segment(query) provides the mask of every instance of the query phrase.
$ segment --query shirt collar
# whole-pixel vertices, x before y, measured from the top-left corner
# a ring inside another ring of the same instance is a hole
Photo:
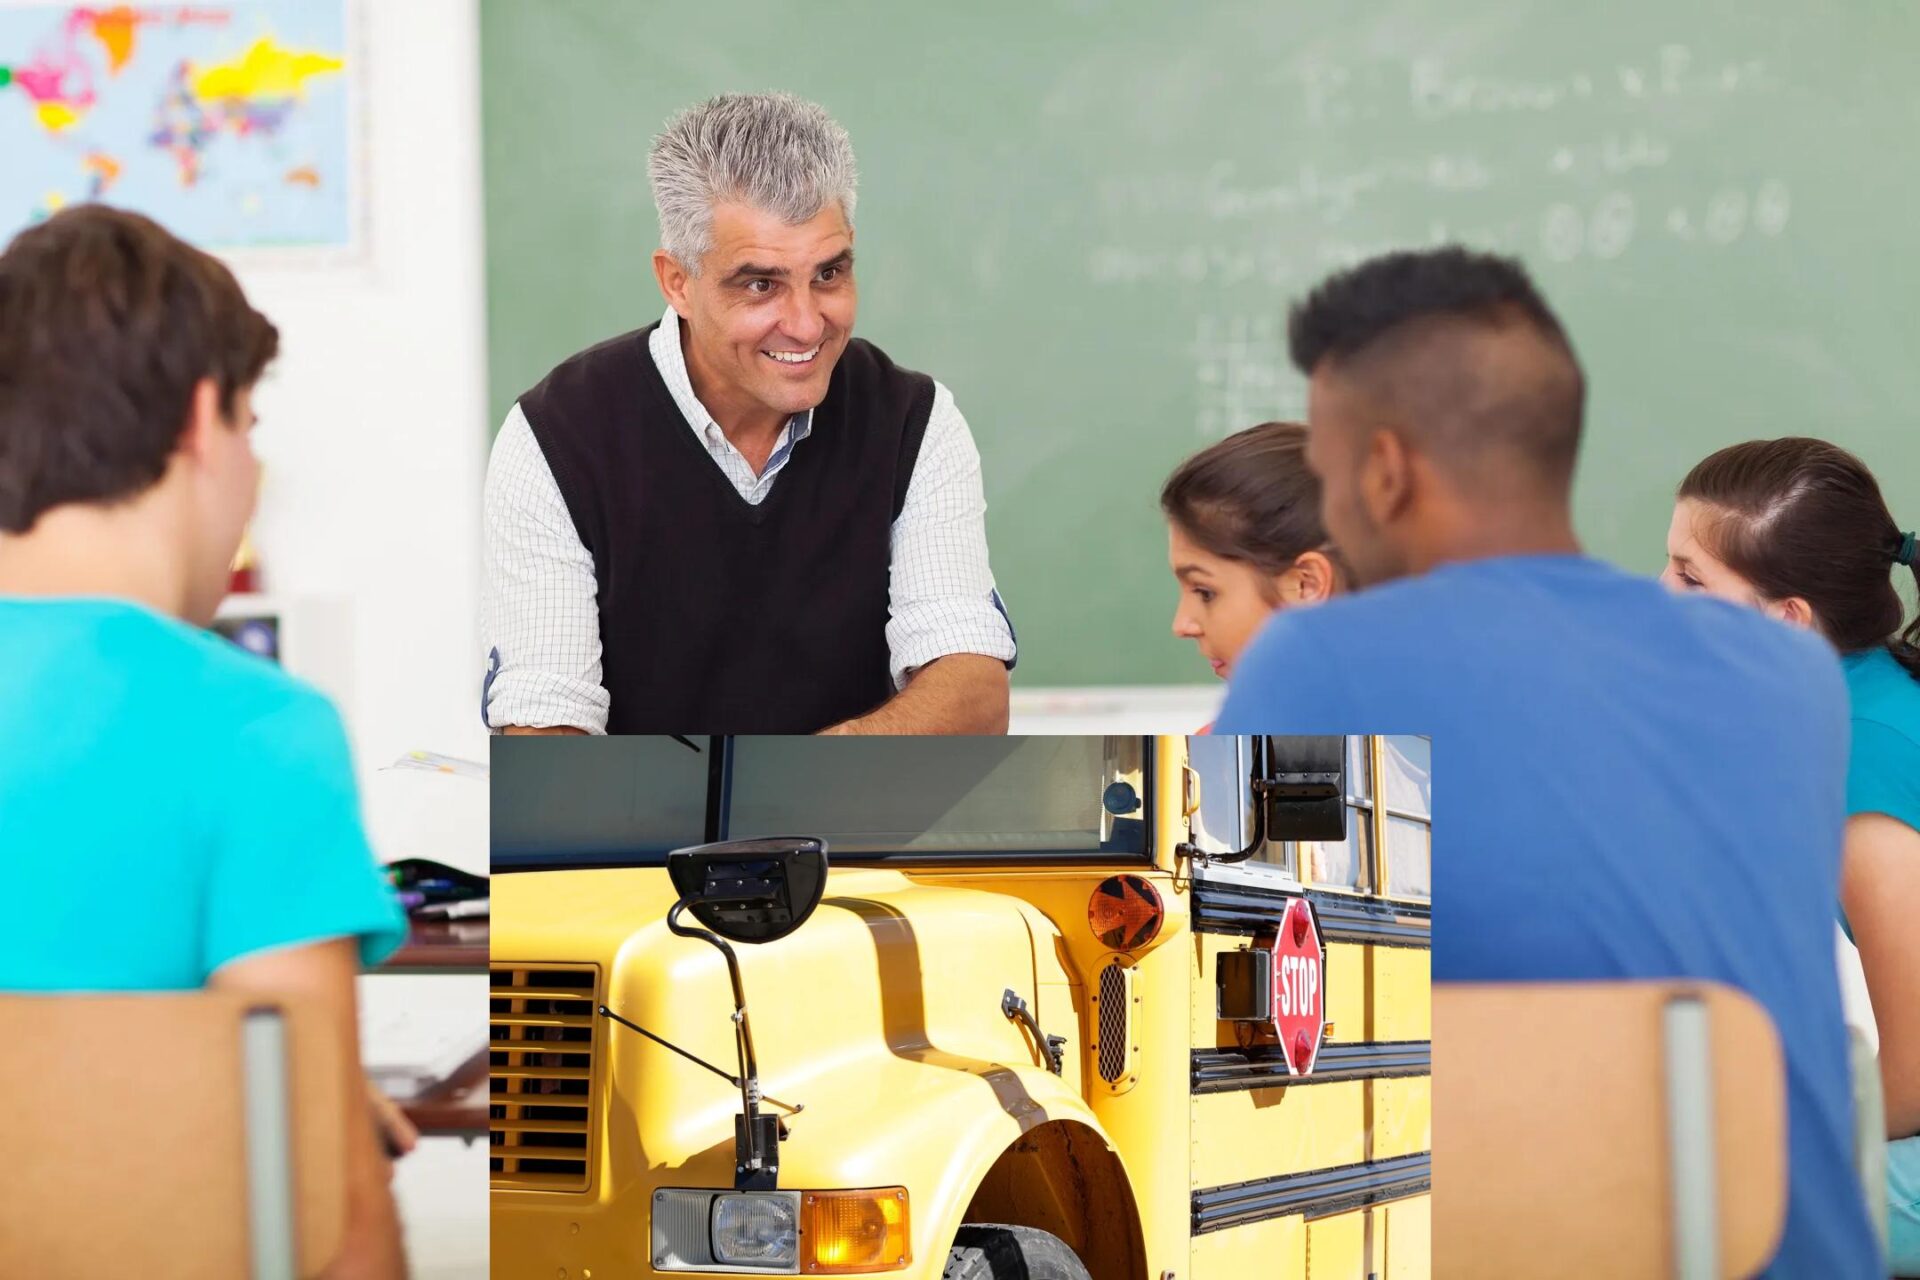
[[[710,441],[725,438],[711,414],[699,400],[693,390],[680,339],[680,318],[670,305],[649,340],[650,353],[678,408],[693,430]],[[786,442],[789,446],[807,438],[811,431],[811,409],[794,415],[788,420]]]

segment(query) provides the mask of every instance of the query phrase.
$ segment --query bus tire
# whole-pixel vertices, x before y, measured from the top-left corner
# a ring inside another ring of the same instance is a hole
[[[1045,1231],[1022,1226],[971,1224],[959,1228],[943,1274],[943,1280],[1090,1280],[1090,1274],[1076,1253],[1057,1237]]]

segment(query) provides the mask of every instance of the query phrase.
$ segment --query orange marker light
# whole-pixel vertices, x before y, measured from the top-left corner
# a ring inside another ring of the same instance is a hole
[[[1128,874],[1107,878],[1097,887],[1089,902],[1089,923],[1095,935],[1105,946],[1118,951],[1130,951],[1147,945],[1159,932],[1164,916],[1164,908],[1158,891],[1144,877]]]
[[[895,1270],[911,1261],[907,1191],[902,1187],[809,1193],[802,1194],[800,1269],[806,1275],[853,1274]]]

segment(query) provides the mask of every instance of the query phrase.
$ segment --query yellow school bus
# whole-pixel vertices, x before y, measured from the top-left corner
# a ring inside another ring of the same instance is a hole
[[[1211,737],[498,739],[494,745],[491,1100],[492,1274],[519,1280],[778,1274],[1122,1280],[1407,1279],[1429,1275],[1430,742],[1420,737],[1270,739]]]

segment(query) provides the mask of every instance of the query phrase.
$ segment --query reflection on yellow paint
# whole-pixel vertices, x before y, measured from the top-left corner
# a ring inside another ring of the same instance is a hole
[[[269,36],[256,41],[238,60],[196,70],[191,79],[193,93],[203,100],[235,99],[282,99],[304,97],[305,82],[315,76],[339,72],[344,68],[344,60],[317,53],[297,51],[278,44]]]

